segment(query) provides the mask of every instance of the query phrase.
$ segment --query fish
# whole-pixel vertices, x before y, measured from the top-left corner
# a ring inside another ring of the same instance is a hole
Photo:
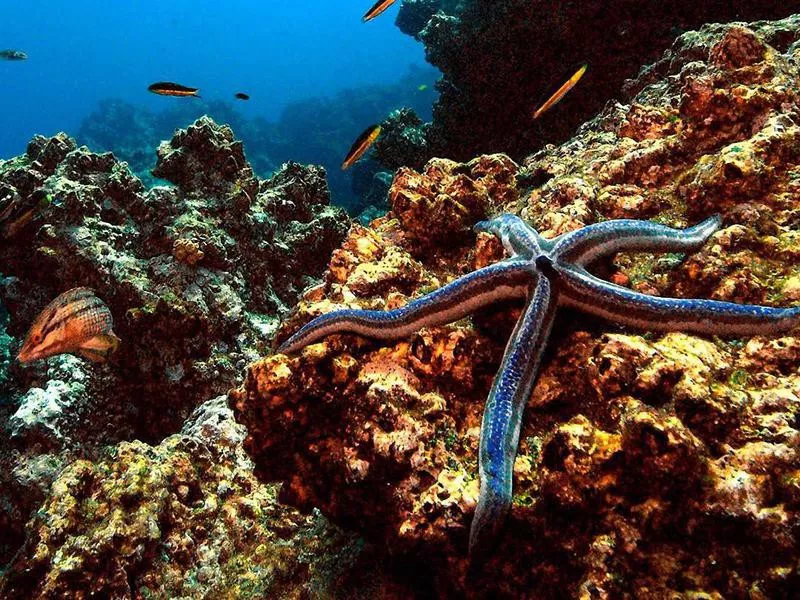
[[[588,64],[583,64],[549,99],[536,110],[533,116],[534,120],[538,118],[545,112],[551,108],[556,104],[575,86],[585,73],[588,68]]]
[[[356,140],[349,151],[342,165],[342,170],[346,170],[361,158],[378,138],[381,132],[381,127],[378,125],[372,125],[365,130]]]
[[[235,98],[239,99],[240,100],[249,100],[250,96],[249,95],[245,93],[240,92],[235,94]]]
[[[17,358],[23,364],[66,353],[75,354],[94,362],[104,363],[120,344],[120,339],[113,333],[113,319],[110,310],[91,288],[79,287],[64,292],[47,305],[36,318],[26,336]]]
[[[417,87],[418,91],[423,92],[427,90],[429,86],[426,84],[422,84]]]
[[[28,59],[28,55],[24,52],[16,50],[10,49],[0,50],[0,59],[4,60],[13,61],[20,61]]]
[[[198,93],[199,89],[188,87],[172,82],[158,82],[149,86],[148,90],[153,93],[160,95],[182,97],[192,96],[193,97],[200,97]]]
[[[381,14],[391,6],[395,3],[395,0],[378,0],[376,3],[362,18],[363,22],[367,22],[375,18]]]

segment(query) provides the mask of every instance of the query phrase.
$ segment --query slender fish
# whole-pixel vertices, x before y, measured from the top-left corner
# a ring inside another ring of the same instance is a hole
[[[26,363],[66,353],[73,353],[92,361],[102,363],[117,349],[120,341],[113,331],[113,320],[110,310],[89,288],[74,288],[58,296],[37,316],[26,337],[17,359],[22,363]]]
[[[385,11],[392,5],[395,3],[395,0],[378,0],[374,6],[363,16],[363,22],[367,22],[375,18],[381,14]]]
[[[533,116],[534,120],[538,118],[545,112],[551,108],[556,104],[575,86],[585,73],[588,67],[588,64],[584,64],[577,70],[575,74],[560,87],[542,106],[536,110]]]
[[[186,97],[190,96],[195,97],[199,97],[198,88],[187,87],[173,82],[158,82],[149,86],[148,90],[153,93],[160,95],[179,97]]]
[[[381,127],[378,125],[372,125],[359,135],[349,151],[342,165],[342,170],[346,170],[361,158],[378,138],[381,132]]]

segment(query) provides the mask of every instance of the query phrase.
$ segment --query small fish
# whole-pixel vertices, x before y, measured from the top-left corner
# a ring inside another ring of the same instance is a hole
[[[159,82],[151,85],[147,88],[151,92],[160,95],[182,97],[192,96],[195,97],[200,97],[198,93],[199,89],[187,87],[173,82]]]
[[[13,61],[20,61],[28,59],[28,55],[21,51],[11,49],[8,49],[0,51],[0,59],[4,60]]]
[[[418,91],[423,92],[427,90],[429,86],[426,84],[422,84],[417,87]]]
[[[534,113],[533,118],[535,119],[539,118],[542,114],[551,108],[561,100],[578,82],[585,73],[588,67],[588,64],[583,64],[569,80],[568,80]]]
[[[249,95],[245,93],[240,92],[235,94],[235,97],[240,100],[245,100],[245,101],[250,99]]]
[[[393,4],[394,4],[395,0],[378,0],[376,3],[362,18],[363,22],[367,22],[375,18],[381,14],[386,10]]]
[[[90,288],[73,288],[58,296],[36,318],[27,335],[18,356],[19,363],[26,363],[66,353],[74,353],[94,362],[103,363],[117,348],[121,340],[113,332],[113,320],[110,310],[95,294]]]
[[[378,125],[372,125],[365,130],[356,140],[349,151],[342,165],[342,170],[346,170],[361,158],[378,138],[381,132],[381,127]]]

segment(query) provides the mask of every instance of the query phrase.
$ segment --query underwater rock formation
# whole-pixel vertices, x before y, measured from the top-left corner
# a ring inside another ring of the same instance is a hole
[[[501,543],[484,558],[483,573],[467,581],[467,537],[478,494],[477,452],[483,406],[520,306],[513,304],[491,308],[449,326],[424,329],[399,342],[377,342],[351,335],[333,335],[291,357],[276,353],[250,365],[244,384],[228,396],[237,419],[249,429],[245,445],[262,480],[284,479],[283,499],[307,511],[315,507],[336,522],[355,529],[391,554],[411,561],[433,595],[460,594],[497,597],[621,597],[635,592],[650,597],[789,597],[798,584],[800,513],[800,335],[725,341],[678,333],[660,335],[631,331],[579,314],[561,314],[524,418],[515,473],[513,508]],[[276,336],[281,341],[313,317],[340,308],[393,309],[463,274],[502,259],[503,247],[493,236],[469,234],[468,227],[484,213],[517,213],[549,238],[609,218],[654,219],[681,228],[719,212],[725,225],[694,255],[619,255],[596,266],[614,282],[649,294],[789,306],[800,304],[800,239],[797,201],[800,191],[800,15],[782,21],[710,26],[682,35],[663,58],[626,85],[631,103],[612,103],[569,142],[545,148],[518,166],[506,156],[484,156],[465,164],[433,159],[422,172],[400,170],[390,191],[391,213],[368,228],[355,226],[331,260],[323,285],[309,291]],[[485,164],[494,166],[489,194]]]
[[[182,431],[153,447],[137,440],[108,448],[104,456],[94,462],[78,459],[58,475],[46,500],[29,525],[28,539],[0,585],[0,596],[8,599],[95,597],[114,598],[302,598],[307,597],[352,598],[362,583],[348,578],[354,568],[371,570],[374,585],[380,581],[380,570],[368,562],[359,540],[332,527],[318,512],[308,517],[276,502],[276,487],[257,482],[242,447],[244,428],[236,424],[223,396],[202,404],[188,420]]]
[[[676,34],[706,23],[786,17],[797,9],[789,4],[771,0],[718,2],[714,0],[677,0],[644,6],[636,0],[599,0],[565,3],[553,0],[404,0],[396,21],[400,29],[424,43],[428,62],[439,68],[444,77],[437,85],[441,95],[434,106],[433,122],[410,139],[420,140],[415,148],[405,143],[389,154],[402,164],[412,165],[421,152],[426,158],[443,157],[465,161],[481,153],[505,152],[518,161],[547,142],[563,142],[581,124],[601,109],[608,99],[617,96],[625,79],[635,76],[640,66],[657,58],[673,41]],[[584,62],[589,62],[589,70],[576,88],[555,108],[534,122],[532,112]]]
[[[90,457],[98,447],[134,438],[156,443],[177,430],[197,404],[225,392],[237,381],[244,366],[264,349],[280,316],[323,271],[331,252],[344,238],[350,221],[342,210],[331,207],[323,169],[287,163],[268,181],[256,178],[231,130],[203,117],[162,146],[155,171],[178,186],[147,189],[111,153],[95,154],[64,135],[33,138],[25,156],[0,163],[0,282],[0,299],[10,312],[9,333],[19,340],[39,310],[59,293],[76,286],[91,287],[110,307],[122,345],[108,367],[92,367],[70,356],[24,367],[14,362],[7,383],[12,393],[0,410],[7,435],[0,442],[1,523],[17,534],[53,471],[38,469],[42,482],[28,476],[28,463],[51,453],[59,465],[77,452]]]

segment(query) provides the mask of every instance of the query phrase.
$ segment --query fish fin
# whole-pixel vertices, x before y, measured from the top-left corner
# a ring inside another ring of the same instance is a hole
[[[91,338],[83,343],[76,350],[77,354],[91,361],[96,362],[104,363],[112,353],[116,351],[121,341],[115,334],[102,334]]]
[[[202,98],[202,97],[198,92],[194,92],[190,95],[196,98]]]

